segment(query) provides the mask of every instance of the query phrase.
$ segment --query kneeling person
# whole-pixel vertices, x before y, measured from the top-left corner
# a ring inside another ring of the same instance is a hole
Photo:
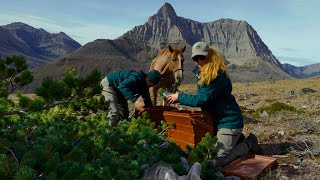
[[[127,100],[129,100],[133,102],[136,109],[140,110],[144,107],[151,107],[152,104],[149,91],[149,87],[152,87],[160,82],[161,76],[159,72],[155,70],[151,70],[146,74],[142,72],[138,72],[133,70],[123,70],[108,74],[101,82],[101,84],[103,87],[102,94],[105,98],[105,100],[109,105],[108,113],[107,117],[109,121],[109,126],[114,126],[118,123],[119,119],[127,119],[129,115],[129,110]],[[138,99],[141,95],[144,100],[144,103]]]

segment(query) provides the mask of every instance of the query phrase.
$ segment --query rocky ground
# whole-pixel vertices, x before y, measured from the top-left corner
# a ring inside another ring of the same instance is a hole
[[[233,94],[236,98],[238,103],[242,108],[245,121],[244,134],[247,135],[251,132],[257,136],[260,144],[263,149],[263,155],[277,158],[278,165],[261,177],[261,179],[320,179],[320,84],[320,77],[314,78],[300,79],[251,83],[233,83]],[[196,89],[195,85],[182,85],[179,90],[189,93],[194,93]],[[278,110],[271,105],[278,102],[285,106],[284,110]],[[274,110],[271,114],[269,110]]]

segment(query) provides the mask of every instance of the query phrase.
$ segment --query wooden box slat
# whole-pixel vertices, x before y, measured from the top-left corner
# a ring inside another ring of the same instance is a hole
[[[169,127],[173,121],[175,126],[168,131],[168,138],[173,140],[177,140],[178,144],[182,150],[186,150],[185,146],[187,145],[185,144],[195,145],[201,141],[202,137],[204,137],[207,132],[211,133],[213,136],[214,132],[213,125],[213,121],[209,114],[205,112],[199,111],[186,111],[188,110],[179,111],[173,110],[175,111],[164,111],[163,114],[166,122]]]
[[[168,132],[168,137],[170,137],[174,139],[175,138],[179,138],[177,139],[183,140],[187,142],[193,143],[193,145],[196,141],[194,140],[196,140],[195,135],[194,133],[186,133],[186,132],[173,129],[169,129]]]
[[[174,129],[177,130],[182,131],[187,133],[191,133],[194,134],[195,132],[193,131],[195,131],[193,126],[191,125],[179,124],[175,124]]]

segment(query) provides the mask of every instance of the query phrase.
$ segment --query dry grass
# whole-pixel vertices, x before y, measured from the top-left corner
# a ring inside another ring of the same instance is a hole
[[[266,156],[272,156],[278,159],[279,166],[273,169],[265,175],[262,179],[318,179],[320,176],[320,87],[320,77],[314,77],[316,78],[285,80],[270,82],[242,83],[233,83],[233,95],[236,97],[238,104],[246,110],[243,114],[245,118],[245,123],[244,134],[247,135],[251,132],[257,136]],[[278,111],[273,114],[269,114],[263,117],[254,118],[250,112],[254,112],[259,108],[265,106],[270,106],[276,102],[279,102],[289,106],[295,107],[296,111]],[[196,85],[182,85],[179,89],[187,93],[196,93]],[[302,93],[300,89],[309,88],[315,91],[314,93]],[[300,113],[302,111],[305,113]]]

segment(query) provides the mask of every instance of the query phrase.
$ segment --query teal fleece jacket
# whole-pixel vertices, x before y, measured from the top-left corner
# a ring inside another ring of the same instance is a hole
[[[219,129],[222,128],[234,129],[243,128],[243,118],[239,107],[233,95],[231,94],[232,90],[232,86],[231,82],[229,78],[225,72],[219,71],[217,77],[208,85],[197,85],[197,95],[190,94],[180,93],[178,97],[178,101],[180,104],[195,107],[201,107],[202,111],[206,111],[210,112],[214,120],[215,127]],[[198,67],[192,71],[196,76],[198,83],[200,76],[199,77],[200,70]]]
[[[146,84],[145,77],[141,72],[137,72],[133,70],[121,70],[123,71],[119,71],[108,74],[107,77],[108,80],[110,85],[114,87],[118,90],[123,94],[125,98],[133,102],[134,102],[138,99],[141,94],[144,100],[145,106],[146,107],[151,107],[152,105],[151,99],[150,96],[149,89]]]

